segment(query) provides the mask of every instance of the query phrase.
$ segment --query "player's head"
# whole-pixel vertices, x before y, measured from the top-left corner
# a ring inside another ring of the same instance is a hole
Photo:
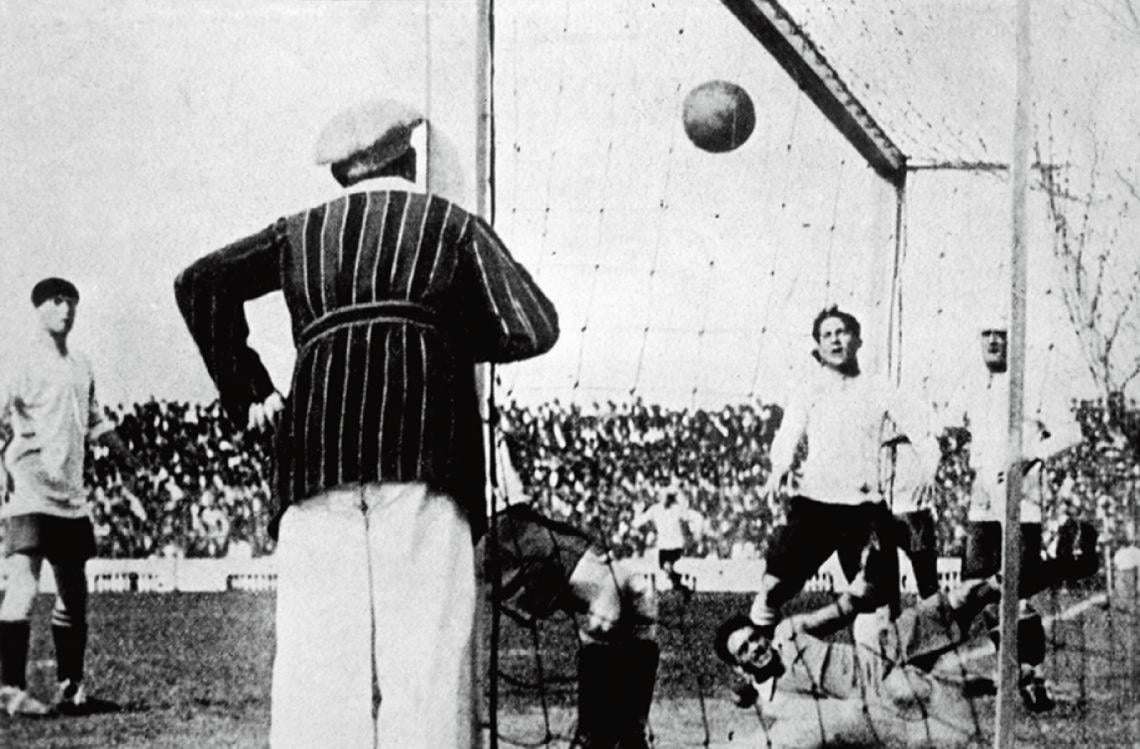
[[[41,324],[47,332],[59,336],[66,336],[73,327],[76,310],[79,300],[79,293],[74,284],[62,278],[51,277],[39,281],[32,289],[31,300]]]
[[[783,664],[768,635],[745,615],[737,614],[722,622],[714,636],[714,652],[725,663],[737,669],[759,683],[781,675],[784,671]]]
[[[416,152],[411,142],[413,132],[426,122],[425,116],[400,102],[388,99],[379,99],[355,106],[336,115],[321,132],[316,147],[316,162],[321,165],[328,164],[335,179],[343,186],[347,187],[365,180],[381,177],[399,177],[411,181],[416,179]]]
[[[820,311],[813,321],[812,336],[816,343],[816,356],[822,365],[843,372],[854,372],[858,369],[857,354],[861,344],[861,325],[855,316],[832,305]]]
[[[989,371],[998,374],[1006,372],[1008,364],[1008,333],[1004,327],[992,326],[986,326],[981,330],[980,338],[983,361]]]

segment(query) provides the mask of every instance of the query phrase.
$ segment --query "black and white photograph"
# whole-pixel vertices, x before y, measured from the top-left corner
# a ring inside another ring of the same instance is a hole
[[[363,749],[806,749],[820,747],[1134,747],[1140,736],[1140,0],[0,0],[0,747]]]

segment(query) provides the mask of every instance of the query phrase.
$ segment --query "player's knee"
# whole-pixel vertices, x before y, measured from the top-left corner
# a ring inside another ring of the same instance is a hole
[[[11,558],[8,577],[4,595],[0,603],[0,620],[19,620],[28,618],[38,589],[38,578],[34,565],[25,558],[18,555]]]
[[[784,576],[778,576],[771,574],[764,574],[760,594],[764,596],[765,600],[769,606],[776,608],[781,606],[797,594],[802,586]]]

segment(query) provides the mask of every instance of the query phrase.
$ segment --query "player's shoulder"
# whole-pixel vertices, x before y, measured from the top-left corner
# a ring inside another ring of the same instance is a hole
[[[70,348],[68,354],[75,367],[90,375],[94,372],[91,359],[87,352],[81,349]]]

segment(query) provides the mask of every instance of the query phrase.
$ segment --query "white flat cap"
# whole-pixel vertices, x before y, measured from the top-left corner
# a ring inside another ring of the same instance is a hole
[[[322,130],[318,138],[315,150],[315,162],[320,165],[340,162],[365,152],[369,152],[370,159],[378,165],[392,160],[404,154],[410,146],[410,136],[413,129],[426,120],[423,114],[397,101],[389,99],[377,99],[355,106],[336,115]]]

